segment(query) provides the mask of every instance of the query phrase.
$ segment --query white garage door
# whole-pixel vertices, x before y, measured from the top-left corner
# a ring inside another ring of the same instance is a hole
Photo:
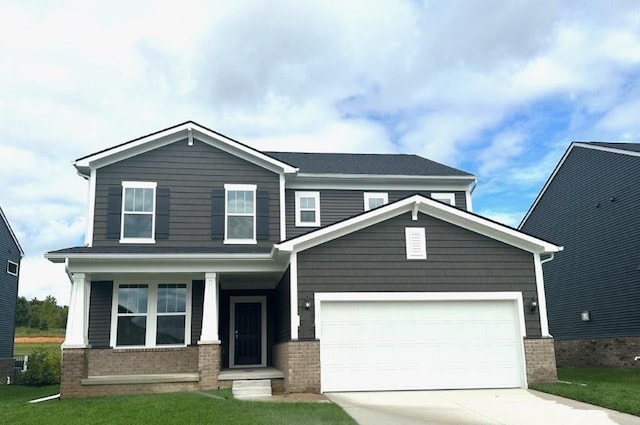
[[[516,300],[444,301],[321,301],[319,331],[321,350],[321,391],[350,391],[428,389],[495,388],[524,387],[522,336]]]

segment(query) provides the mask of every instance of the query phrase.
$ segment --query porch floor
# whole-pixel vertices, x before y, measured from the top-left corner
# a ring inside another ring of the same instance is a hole
[[[219,372],[218,379],[222,381],[229,380],[247,380],[270,379],[279,379],[284,378],[284,373],[281,371],[273,367],[266,367],[262,368],[243,368],[223,369]]]

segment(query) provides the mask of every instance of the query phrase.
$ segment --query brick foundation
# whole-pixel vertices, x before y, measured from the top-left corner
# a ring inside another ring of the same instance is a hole
[[[7,378],[10,378],[10,383],[14,384],[14,373],[15,359],[11,358],[7,359],[0,359],[0,385],[7,384]]]
[[[205,344],[181,348],[165,348],[121,350],[105,349],[63,349],[62,372],[60,390],[62,398],[171,392],[213,389],[218,388],[218,375],[220,368],[220,344]],[[82,379],[90,376],[168,374],[180,374],[183,373],[199,373],[199,382],[178,382],[135,384],[82,385]]]
[[[553,338],[524,338],[524,346],[526,362],[526,369],[527,379],[529,384],[554,382],[557,381],[557,373],[555,356],[554,351],[554,342]]]
[[[283,390],[287,393],[309,392],[314,393],[320,393],[320,342],[316,340],[312,341],[293,341],[282,343],[275,345],[273,350],[274,366],[285,373],[284,386]]]
[[[634,358],[640,355],[640,337],[617,337],[615,338],[608,338],[586,339],[555,341],[555,345],[556,361],[559,366],[640,366],[640,361],[635,361]]]

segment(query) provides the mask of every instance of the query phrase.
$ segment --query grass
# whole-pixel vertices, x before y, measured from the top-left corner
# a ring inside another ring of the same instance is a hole
[[[14,343],[14,355],[21,355],[30,354],[37,348],[43,348],[49,351],[60,351],[61,343]]]
[[[111,425],[124,424],[175,424],[186,425],[190,424],[261,425],[281,424],[286,425],[322,425],[326,424],[349,425],[357,424],[339,406],[328,403],[291,403],[240,401],[232,398],[230,390],[95,398],[54,400],[30,405],[28,400],[58,393],[58,386],[44,387],[0,386],[0,424],[30,425],[55,423],[76,424],[107,424]]]
[[[558,369],[558,378],[560,382],[551,384],[542,384],[530,385],[533,389],[585,402],[638,416],[640,416],[640,369],[625,367],[563,367]]]
[[[37,336],[50,337],[65,337],[65,329],[53,329],[43,330],[27,327],[21,327],[15,327],[15,337],[33,337]]]

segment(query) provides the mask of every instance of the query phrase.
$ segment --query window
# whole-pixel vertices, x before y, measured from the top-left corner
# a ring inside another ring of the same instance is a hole
[[[119,347],[183,346],[190,343],[190,286],[186,284],[170,283],[166,284],[121,284],[116,287],[114,297],[116,301],[115,314],[115,325],[112,329],[112,345]]]
[[[256,239],[255,230],[256,226],[255,219],[255,205],[256,185],[225,185],[225,194],[226,198],[225,205],[225,243],[256,243]]]
[[[450,205],[455,206],[455,194],[453,193],[431,193],[431,198],[442,202],[447,203]]]
[[[122,183],[123,189],[121,242],[150,243],[155,243],[155,218],[156,198],[155,200],[156,183],[148,182],[125,182]]]
[[[320,226],[320,196],[319,192],[295,192],[295,225],[303,227],[313,227]]]
[[[368,211],[388,203],[388,193],[384,193],[364,192],[364,211]]]
[[[7,268],[7,273],[11,275],[18,276],[18,264],[9,260],[8,259]]]
[[[427,259],[426,247],[426,243],[425,228],[405,228],[406,244],[406,253],[407,259]]]

